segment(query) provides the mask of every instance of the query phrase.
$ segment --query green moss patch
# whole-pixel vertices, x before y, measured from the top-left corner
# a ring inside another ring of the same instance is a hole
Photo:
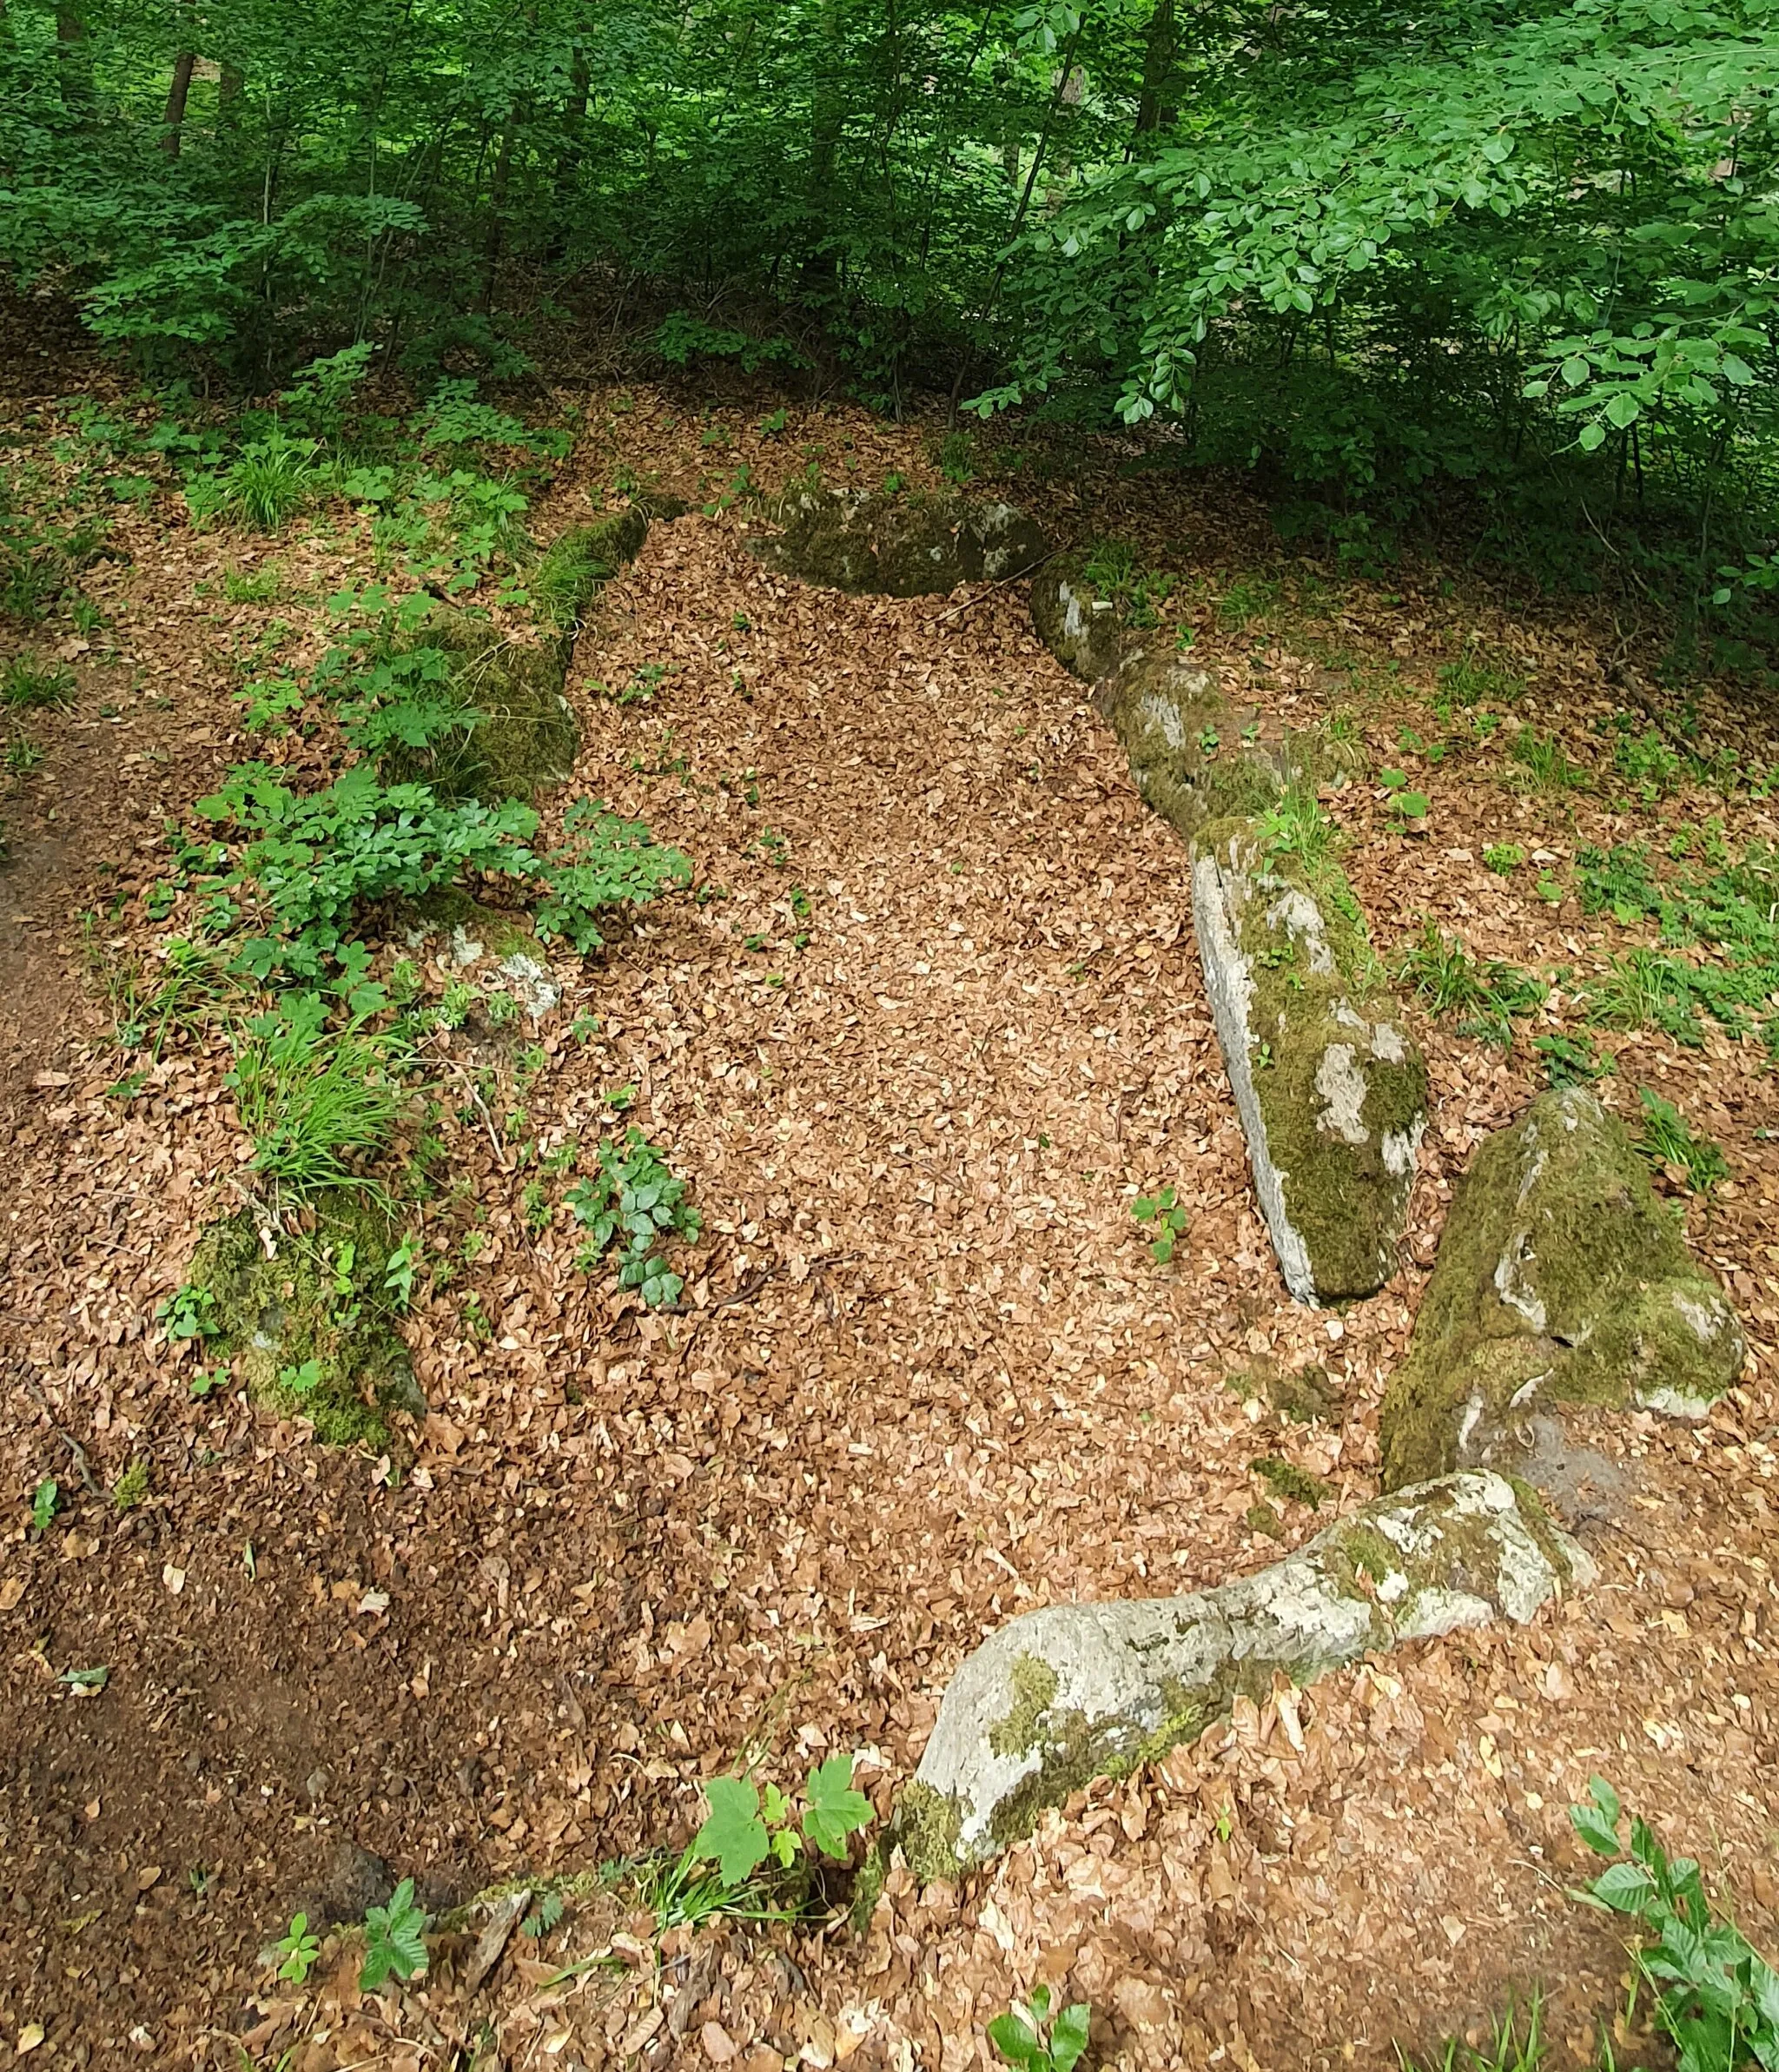
[[[551,544],[531,574],[528,587],[539,618],[560,634],[571,635],[583,621],[603,586],[640,552],[652,513],[639,504],[599,521],[567,529]]]
[[[1301,1301],[1328,1302],[1373,1293],[1394,1272],[1428,1094],[1424,1059],[1403,1029],[1394,1001],[1382,990],[1359,905],[1332,856],[1306,840],[1297,851],[1282,847],[1266,820],[1220,819],[1203,827],[1194,845],[1194,909],[1218,1034],[1248,1138],[1257,1192],[1290,1290]]]
[[[390,1442],[386,1413],[392,1408],[425,1409],[384,1287],[390,1255],[401,1235],[387,1211],[359,1195],[322,1196],[310,1230],[280,1236],[269,1258],[254,1217],[246,1210],[209,1227],[200,1241],[188,1275],[191,1283],[211,1292],[221,1331],[216,1347],[237,1357],[254,1397],[282,1414],[308,1418],[327,1444],[385,1446]]]
[[[1637,1406],[1695,1416],[1736,1381],[1746,1350],[1741,1325],[1719,1286],[1690,1253],[1622,1126],[1586,1089],[1571,1088],[1542,1095],[1518,1121],[1480,1146],[1454,1198],[1406,1359],[1391,1381],[1381,1413],[1386,1484],[1400,1486],[1466,1462],[1511,1459],[1518,1450],[1518,1425],[1539,1406],[1562,1402]]]
[[[1049,549],[1036,525],[1012,507],[942,495],[829,493],[797,487],[777,500],[769,513],[782,529],[775,538],[759,543],[757,552],[797,578],[852,592],[905,597],[948,592],[961,582],[995,581],[1020,573],[1043,559]]]

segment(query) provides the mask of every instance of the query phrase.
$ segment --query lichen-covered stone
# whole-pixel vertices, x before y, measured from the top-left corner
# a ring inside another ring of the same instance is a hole
[[[1163,649],[1134,648],[1099,683],[1094,700],[1107,716],[1128,756],[1134,779],[1144,801],[1189,840],[1215,819],[1261,813],[1274,804],[1289,781],[1311,781],[1315,765],[1315,738],[1306,734],[1286,735],[1256,711],[1238,709],[1214,687],[1207,672]]]
[[[1741,1325],[1720,1288],[1688,1250],[1622,1126],[1590,1090],[1573,1087],[1541,1095],[1517,1122],[1482,1143],[1455,1195],[1407,1356],[1386,1391],[1382,1424],[1386,1481],[1401,1484],[1463,1464],[1517,1458],[1532,1413],[1562,1402],[1636,1406],[1680,1416],[1699,1416],[1738,1378],[1746,1349]]]
[[[1058,556],[1038,572],[1032,583],[1030,607],[1034,628],[1045,645],[1074,674],[1094,685],[1114,672],[1123,652],[1124,626],[1116,602],[1088,580],[1081,555]]]
[[[501,1010],[490,1011],[502,994],[522,1011],[532,1029],[560,1004],[563,989],[528,917],[491,907],[456,887],[433,891],[413,905],[407,941],[412,949],[434,940],[440,960],[477,988],[482,999],[475,1017],[483,1025],[478,1033],[485,1036],[506,1027]]]
[[[799,579],[851,592],[904,597],[947,592],[961,582],[996,581],[1022,573],[1046,558],[1048,545],[1034,522],[1011,506],[919,494],[892,496],[878,492],[828,492],[797,487],[775,500],[768,513],[781,529],[775,536],[756,543],[756,552]]]
[[[320,1439],[331,1444],[388,1444],[386,1413],[392,1408],[425,1409],[385,1288],[390,1256],[401,1235],[389,1211],[366,1196],[339,1190],[322,1198],[309,1231],[262,1234],[251,1212],[242,1211],[209,1227],[200,1239],[188,1279],[213,1294],[222,1330],[215,1349],[237,1356],[252,1395],[281,1413],[310,1419]]]
[[[1264,822],[1227,819],[1205,827],[1194,850],[1193,894],[1197,939],[1217,1033],[1247,1143],[1257,1196],[1288,1288],[1299,1301],[1322,1303],[1372,1294],[1394,1271],[1427,1106],[1425,1064],[1374,973],[1360,910],[1338,867],[1324,862],[1313,871],[1294,857],[1269,849]]]
[[[1371,1504],[1258,1574],[1177,1599],[1057,1605],[1024,1616],[994,1635],[963,1664],[948,1689],[921,1763],[898,1810],[898,1838],[909,1863],[921,1876],[953,1877],[1032,1830],[1041,1812],[1099,1776],[1123,1774],[1226,1716],[1238,1694],[1263,1702],[1280,1672],[1299,1685],[1372,1651],[1505,1618],[1522,1624],[1562,1590],[1591,1577],[1588,1558],[1551,1525],[1531,1495],[1496,1473],[1476,1472],[1449,1477]]]

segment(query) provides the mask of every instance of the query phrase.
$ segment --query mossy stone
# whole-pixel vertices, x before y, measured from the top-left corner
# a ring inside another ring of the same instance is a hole
[[[244,1210],[208,1228],[200,1240],[188,1278],[212,1293],[222,1331],[217,1349],[238,1357],[253,1397],[283,1414],[307,1417],[327,1444],[387,1446],[387,1413],[393,1408],[425,1409],[384,1286],[391,1254],[402,1236],[393,1215],[373,1199],[334,1189],[317,1202],[312,1230],[275,1236],[270,1257],[252,1213]],[[320,1372],[298,1388],[286,1378],[313,1362]]]
[[[1223,819],[1203,828],[1193,851],[1194,916],[1214,1023],[1247,1138],[1257,1195],[1287,1286],[1299,1301],[1326,1303],[1371,1294],[1394,1273],[1427,1105],[1425,1063],[1379,982],[1359,906],[1339,867],[1325,858],[1313,864],[1268,848],[1260,823]]]
[[[1236,708],[1215,689],[1207,672],[1165,651],[1131,651],[1100,684],[1095,698],[1126,751],[1134,781],[1143,799],[1190,842],[1204,826],[1221,818],[1261,815],[1276,803],[1288,781],[1313,782],[1315,738],[1304,732],[1287,737],[1255,711]]]
[[[1697,1417],[1739,1377],[1746,1349],[1742,1327],[1722,1289],[1689,1251],[1622,1125],[1588,1089],[1571,1088],[1542,1094],[1517,1122],[1481,1144],[1455,1195],[1406,1358],[1389,1382],[1381,1414],[1386,1484],[1395,1486],[1464,1463],[1510,1461],[1524,1449],[1521,1427],[1538,1408],[1567,1402],[1643,1407]]]
[[[581,624],[602,586],[637,555],[645,542],[651,514],[671,521],[665,505],[678,500],[659,500],[647,506],[640,501],[624,512],[589,524],[571,527],[552,542],[532,571],[528,586],[539,617],[559,634],[571,635]],[[679,516],[685,506],[680,503],[671,516]]]
[[[464,728],[420,750],[399,746],[380,758],[380,773],[386,783],[423,782],[444,799],[479,799],[491,806],[511,798],[530,802],[540,789],[564,782],[572,775],[579,745],[579,730],[564,692],[567,657],[566,641],[552,637],[540,642],[504,635],[489,621],[466,611],[440,604],[421,622],[407,645],[440,650],[448,657],[445,694],[466,713]]]
[[[775,537],[756,543],[757,553],[800,579],[848,592],[904,598],[948,592],[961,582],[995,581],[1022,573],[1044,559],[1048,546],[1035,524],[1010,505],[969,501],[955,496],[822,491],[797,487],[770,504],[767,513],[781,528]]]
[[[1121,658],[1125,629],[1116,601],[1087,579],[1083,556],[1068,554],[1056,557],[1037,573],[1032,584],[1030,606],[1034,628],[1043,643],[1071,672],[1093,685],[1114,672]]]
[[[1024,1616],[990,1637],[953,1678],[916,1776],[898,1803],[896,1837],[910,1867],[924,1877],[955,1877],[1033,1830],[1042,1812],[1099,1777],[1123,1775],[1226,1716],[1240,1695],[1264,1704],[1280,1674],[1300,1685],[1372,1651],[1505,1618],[1520,1622],[1591,1568],[1584,1555],[1551,1526],[1535,1495],[1494,1474],[1473,1472],[1375,1501],[1255,1575],[1179,1599],[1056,1605]]]

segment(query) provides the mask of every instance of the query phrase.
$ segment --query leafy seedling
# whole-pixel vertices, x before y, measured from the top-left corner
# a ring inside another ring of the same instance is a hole
[[[47,1478],[37,1482],[32,1496],[32,1528],[39,1538],[47,1532],[58,1511],[60,1498],[59,1486],[55,1480]]]
[[[1185,1232],[1188,1220],[1187,1210],[1177,1203],[1175,1188],[1169,1185],[1153,1195],[1139,1195],[1132,1204],[1132,1213],[1139,1221],[1157,1226],[1157,1234],[1150,1249],[1156,1263],[1166,1264],[1172,1261],[1178,1240]]]
[[[1087,2049],[1092,2013],[1091,2003],[1075,2003],[1051,2016],[1051,1995],[1047,1985],[1035,1985],[1024,2009],[1016,2005],[989,2022],[987,2035],[1002,2061],[1022,2072],[1071,2072]]]
[[[407,1877],[398,1884],[387,1906],[370,1906],[365,1916],[366,1953],[360,1976],[360,1990],[375,1992],[392,1975],[405,1981],[426,1971],[428,1959],[424,1936],[429,1917],[416,1902],[413,1880]]]
[[[1388,807],[1402,824],[1425,819],[1430,811],[1430,802],[1424,792],[1410,787],[1406,772],[1392,768],[1379,771],[1379,780],[1388,794]]]
[[[280,1980],[301,1985],[304,1983],[320,1956],[320,1941],[310,1930],[307,1914],[299,1911],[292,1917],[288,1932],[273,1945],[281,1960],[275,1975]]]

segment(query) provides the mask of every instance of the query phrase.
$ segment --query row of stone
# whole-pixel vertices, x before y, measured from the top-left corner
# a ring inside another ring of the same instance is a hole
[[[1532,1413],[1561,1402],[1634,1403],[1672,1414],[1699,1416],[1742,1370],[1743,1334],[1722,1291],[1689,1253],[1622,1128],[1590,1092],[1551,1092],[1479,1149],[1454,1198],[1407,1357],[1389,1384],[1383,1417],[1386,1495],[1260,1574],[1181,1599],[1051,1607],[1011,1623],[967,1661],[951,1685],[895,1831],[909,1861],[925,1876],[953,1876],[1030,1830],[1039,1812],[1095,1776],[1122,1771],[1201,1731],[1243,1693],[1262,1699],[1279,1674],[1299,1685],[1368,1651],[1504,1616],[1519,1621],[1591,1572],[1527,1486],[1493,1470],[1524,1461]],[[1395,1273],[1426,1112],[1426,1069],[1387,985],[1318,799],[1339,761],[1319,731],[1286,733],[1259,712],[1240,710],[1156,632],[1134,628],[1076,559],[1054,555],[1034,526],[1007,506],[799,491],[779,503],[764,553],[802,579],[903,596],[1031,574],[1033,625],[1049,649],[1085,681],[1128,754],[1138,791],[1185,838],[1197,940],[1220,1049],[1248,1145],[1256,1195],[1292,1295],[1322,1304],[1372,1294]]]

